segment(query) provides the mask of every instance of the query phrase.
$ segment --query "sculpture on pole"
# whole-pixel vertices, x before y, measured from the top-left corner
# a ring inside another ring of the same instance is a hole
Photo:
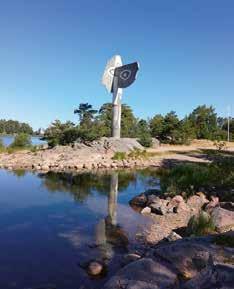
[[[109,60],[106,66],[103,76],[102,80],[102,84],[106,86],[108,92],[113,94],[112,107],[112,137],[116,138],[120,138],[121,124],[121,101],[123,89],[131,85],[135,81],[137,72],[139,68],[139,64],[136,62],[129,64],[123,66],[121,58],[118,54]]]

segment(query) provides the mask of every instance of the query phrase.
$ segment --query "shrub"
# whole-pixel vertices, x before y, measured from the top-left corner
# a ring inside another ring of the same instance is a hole
[[[141,150],[137,148],[136,148],[132,150],[128,155],[129,158],[134,159],[144,159],[148,158],[148,154],[146,150]]]
[[[190,236],[201,236],[209,234],[215,231],[215,227],[213,223],[212,219],[209,214],[202,210],[198,216],[192,216],[189,221],[188,224],[186,231],[186,233]]]
[[[149,133],[145,133],[143,134],[142,134],[138,140],[138,141],[142,146],[147,147],[151,147],[152,145],[152,138],[150,134]]]
[[[31,146],[31,140],[29,135],[24,133],[19,133],[21,134],[16,135],[14,140],[10,146],[10,148],[27,148]]]
[[[111,158],[114,160],[123,160],[127,158],[127,156],[125,152],[115,152],[114,156]]]
[[[0,139],[0,153],[5,151],[5,147],[3,143],[2,139]]]

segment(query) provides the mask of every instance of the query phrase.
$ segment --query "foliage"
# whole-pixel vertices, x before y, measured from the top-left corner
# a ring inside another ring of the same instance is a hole
[[[200,236],[207,235],[214,232],[215,231],[215,227],[211,217],[209,214],[202,210],[198,216],[193,215],[190,219],[188,223],[188,225],[186,229],[186,234],[190,236]]]
[[[189,119],[191,122],[194,128],[195,128],[196,136],[199,139],[213,139],[214,134],[217,130],[217,113],[216,115],[215,110],[212,106],[208,107],[204,105],[201,106],[199,106],[193,110],[193,112],[189,115]]]
[[[159,171],[161,188],[163,192],[172,195],[179,194],[184,191],[188,196],[196,192],[201,191],[209,193],[213,190],[223,192],[219,197],[225,199],[225,195],[224,192],[226,191],[229,196],[229,200],[231,197],[230,192],[233,187],[234,179],[234,158],[230,156],[228,157],[219,157],[218,158],[216,154],[216,158],[212,163],[198,164],[182,164],[175,167],[169,170],[163,169]]]
[[[0,122],[0,134],[17,134],[22,133],[31,134],[29,135],[33,134],[33,130],[30,125],[26,123],[22,123],[14,120],[7,120],[1,119]]]
[[[3,140],[0,138],[0,149],[4,148]]]
[[[58,120],[55,120],[45,131],[44,135],[42,139],[47,141],[49,146],[53,147],[57,145],[63,145],[68,144],[74,142],[77,137],[77,131],[73,123],[69,121],[62,123]]]
[[[16,135],[13,142],[11,143],[10,148],[29,148],[31,145],[31,140],[29,135],[25,133],[21,133],[17,135]]]
[[[115,152],[114,156],[111,158],[114,160],[123,160],[127,158],[127,154],[124,152]]]
[[[139,136],[138,141],[142,146],[147,147],[151,147],[152,145],[152,138],[150,134],[148,133],[142,133],[140,137]]]
[[[94,116],[97,112],[97,110],[94,110],[90,104],[86,103],[81,103],[79,106],[79,108],[74,110],[74,113],[79,115],[80,124],[81,126],[83,125],[90,126],[92,121],[94,118]]]
[[[219,235],[215,236],[213,242],[217,245],[229,247],[234,247],[234,236],[225,234],[221,234],[223,235]]]
[[[5,147],[1,138],[0,139],[0,153],[5,152]]]
[[[145,159],[149,157],[148,152],[145,150],[141,150],[137,148],[136,147],[133,151],[132,149],[128,155],[128,158],[133,159]]]
[[[188,144],[195,138],[206,138],[216,140],[221,140],[226,139],[227,133],[224,129],[227,123],[226,119],[221,118],[217,118],[216,114],[213,107],[199,106],[193,110],[191,114],[180,120],[174,111],[169,112],[164,116],[158,114],[148,121],[142,119],[138,120],[135,116],[131,108],[127,104],[122,104],[121,109],[121,137],[132,137],[137,139],[144,146],[149,148],[152,144],[152,137],[156,138],[163,143],[178,144]],[[45,131],[44,140],[47,140],[50,146],[71,144],[77,141],[84,142],[88,142],[99,139],[101,137],[111,137],[112,109],[112,103],[107,103],[103,104],[99,111],[93,109],[92,105],[88,103],[81,103],[78,108],[74,110],[74,113],[79,115],[79,124],[75,126],[72,122],[61,123],[58,119]],[[233,126],[231,124],[231,131]]]
[[[147,147],[151,147],[152,145],[152,139],[148,122],[142,119],[137,123],[137,131],[138,141],[142,146]]]

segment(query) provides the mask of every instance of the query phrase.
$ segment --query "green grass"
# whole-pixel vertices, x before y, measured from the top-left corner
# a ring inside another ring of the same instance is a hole
[[[215,227],[211,218],[209,214],[203,211],[202,210],[198,216],[192,216],[189,221],[188,224],[186,231],[187,235],[192,236],[202,236],[207,235],[211,233],[215,232]]]
[[[167,194],[172,195],[180,194],[181,192],[185,192],[187,196],[191,195],[199,191],[206,193],[218,192],[222,194],[219,196],[225,200],[229,201],[233,199],[231,192],[233,188],[234,180],[234,155],[229,155],[224,157],[220,157],[212,162],[210,163],[190,163],[180,164],[176,166],[171,169],[163,169],[159,170],[159,173],[162,192]]]
[[[115,152],[114,156],[111,158],[114,160],[123,160],[127,158],[127,154],[124,152]]]

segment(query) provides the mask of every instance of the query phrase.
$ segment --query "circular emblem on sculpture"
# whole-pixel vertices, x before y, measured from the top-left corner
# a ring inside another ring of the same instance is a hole
[[[126,80],[130,78],[131,76],[131,70],[123,70],[120,74],[120,78],[124,80]]]
[[[108,73],[112,76],[114,76],[115,67],[110,67],[108,71]]]

